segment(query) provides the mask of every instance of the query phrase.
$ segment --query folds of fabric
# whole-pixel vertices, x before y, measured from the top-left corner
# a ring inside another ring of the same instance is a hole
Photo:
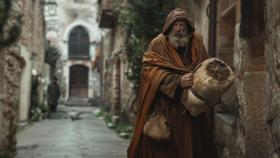
[[[188,65],[184,65],[182,60],[174,48],[167,41],[166,36],[161,34],[153,40],[150,44],[148,51],[144,54],[142,64],[142,70],[141,74],[139,94],[138,99],[138,113],[135,125],[134,133],[130,144],[128,150],[128,158],[144,158],[141,152],[149,150],[149,151],[153,151],[151,148],[155,147],[158,143],[155,143],[149,147],[144,145],[145,141],[149,141],[149,138],[145,138],[142,132],[146,119],[153,105],[153,103],[157,101],[157,95],[159,87],[164,78],[169,75],[172,74],[182,75],[193,70],[196,66],[208,57],[207,53],[203,45],[201,36],[194,34],[192,37],[192,43],[190,51],[192,59],[192,64]],[[187,117],[183,119],[179,118],[182,116],[177,116],[179,111],[181,111],[179,104],[176,108],[172,108],[177,112],[174,112],[172,118],[175,119],[171,122],[186,121],[186,125],[189,120],[189,127],[186,126],[180,127],[180,122],[176,128],[174,129],[178,131],[173,131],[175,139],[182,139],[180,133],[188,129],[180,129],[185,128],[191,129],[191,117]],[[144,154],[145,158],[164,158],[165,156],[161,157],[157,154],[164,153],[159,150],[154,150],[156,153],[149,152]],[[164,146],[173,147],[174,145],[174,150],[176,150],[176,142],[172,141],[168,143],[175,144],[173,145],[161,143],[161,150],[164,150]],[[180,154],[180,152],[176,152],[177,155],[170,155],[166,157],[169,158],[183,157],[177,154]],[[191,139],[192,132],[187,135],[185,139]],[[189,144],[184,144],[187,149],[193,147]],[[192,152],[187,154],[192,155]],[[182,151],[184,147],[181,147]],[[145,149],[146,148],[150,148],[151,149]]]

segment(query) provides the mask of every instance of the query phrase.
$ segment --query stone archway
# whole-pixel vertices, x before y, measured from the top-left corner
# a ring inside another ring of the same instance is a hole
[[[88,84],[89,72],[89,68],[83,65],[74,65],[70,67],[70,71],[69,78],[70,76],[69,93],[69,97],[72,98],[87,98],[88,96]]]

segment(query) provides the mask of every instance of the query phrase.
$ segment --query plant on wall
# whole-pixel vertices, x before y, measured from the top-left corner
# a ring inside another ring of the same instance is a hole
[[[18,38],[20,34],[21,29],[20,28],[21,19],[21,15],[17,15],[15,16],[15,20],[12,25],[13,26],[10,26],[8,18],[10,17],[10,13],[17,14],[13,11],[12,10],[12,3],[15,1],[11,0],[3,0],[1,1],[0,2],[0,47],[8,46],[9,45],[15,42]],[[7,31],[7,27],[6,27],[7,25],[9,29]]]
[[[140,75],[141,67],[141,63],[142,57],[150,41],[157,35],[162,32],[162,30],[166,15],[175,7],[175,1],[163,0],[129,0],[127,5],[123,5],[119,12],[119,22],[121,26],[125,28],[126,32],[125,51],[127,54],[129,70],[131,70],[127,74],[127,78],[132,82],[134,86],[134,90],[137,90],[139,86]]]
[[[45,62],[51,65],[54,64],[55,64],[56,60],[60,57],[60,54],[58,48],[54,47],[55,46],[48,45],[46,50],[45,53]]]

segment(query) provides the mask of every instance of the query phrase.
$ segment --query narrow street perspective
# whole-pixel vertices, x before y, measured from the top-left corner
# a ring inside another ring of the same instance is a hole
[[[126,157],[126,149],[128,145],[128,141],[121,138],[114,132],[107,127],[104,121],[94,116],[94,112],[97,108],[86,107],[72,108],[61,106],[57,114],[50,119],[35,123],[21,132],[17,136],[17,150],[18,154],[17,158],[103,158],[108,157],[121,158]]]
[[[97,0],[0,0],[0,158],[280,158],[280,0]]]

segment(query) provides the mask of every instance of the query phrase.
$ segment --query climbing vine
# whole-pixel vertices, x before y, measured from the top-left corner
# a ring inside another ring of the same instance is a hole
[[[165,0],[129,0],[127,5],[122,5],[119,11],[119,21],[118,21],[121,26],[125,28],[126,32],[126,40],[124,45],[126,54],[127,52],[129,70],[126,74],[128,79],[132,82],[134,86],[133,88],[136,90],[138,89],[139,85],[141,66],[142,57],[147,48],[150,41],[161,32],[164,24],[165,18],[170,11],[175,8],[175,1]]]

